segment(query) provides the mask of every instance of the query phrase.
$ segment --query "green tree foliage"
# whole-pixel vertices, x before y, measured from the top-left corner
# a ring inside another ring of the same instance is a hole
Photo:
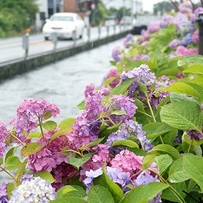
[[[156,4],[154,4],[154,6],[153,10],[154,14],[157,14],[159,12],[162,14],[166,12],[166,13],[170,12],[173,8],[172,4],[170,2],[162,1],[164,2],[160,2]]]
[[[36,14],[38,10],[38,6],[36,4],[33,0],[0,0],[0,37],[5,37],[13,34],[22,32],[25,28],[29,27],[34,22],[35,18],[35,14]]]
[[[108,11],[109,15],[113,15],[116,16],[117,20],[120,21],[121,20],[123,16],[130,16],[131,14],[131,9],[124,7],[120,7],[122,8],[117,9],[113,7],[111,7]]]

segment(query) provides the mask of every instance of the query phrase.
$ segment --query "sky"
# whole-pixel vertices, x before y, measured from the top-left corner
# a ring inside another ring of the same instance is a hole
[[[117,8],[122,6],[124,5],[128,6],[126,5],[130,6],[132,0],[103,0],[103,1],[107,7],[117,7]],[[153,4],[157,3],[161,1],[164,1],[162,0],[142,0],[143,4],[143,10],[146,11],[152,11],[153,9]]]

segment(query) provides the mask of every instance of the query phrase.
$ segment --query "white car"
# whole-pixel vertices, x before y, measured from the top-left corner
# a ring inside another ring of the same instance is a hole
[[[49,40],[54,32],[55,34],[56,32],[57,38],[69,38],[73,39],[82,38],[84,29],[85,28],[85,24],[81,17],[76,13],[56,13],[52,15],[50,19],[46,20],[46,22],[42,30],[44,37],[45,40]]]

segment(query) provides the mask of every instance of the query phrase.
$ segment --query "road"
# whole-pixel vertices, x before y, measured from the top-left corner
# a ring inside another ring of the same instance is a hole
[[[22,37],[17,37],[13,38],[5,39],[0,39],[0,63],[11,61],[16,59],[20,59],[24,58],[25,54],[25,52],[22,47]],[[95,40],[99,38],[103,38],[107,36],[108,35],[112,35],[131,28],[131,27],[127,26],[123,27],[116,26],[115,28],[113,27],[109,27],[109,34],[107,28],[108,27],[101,27],[101,33],[99,37],[99,29],[100,28],[91,28],[90,31],[90,38],[88,38],[88,31],[86,28],[82,39],[78,39],[75,43],[73,40],[59,40],[57,43],[57,48],[67,47],[71,47],[75,44],[74,43],[78,44],[82,44],[90,40],[90,41]],[[29,38],[29,51],[28,55],[30,56],[34,55],[53,50],[54,46],[54,44],[50,41],[45,41],[43,35],[44,34],[38,34],[34,35],[30,35]]]

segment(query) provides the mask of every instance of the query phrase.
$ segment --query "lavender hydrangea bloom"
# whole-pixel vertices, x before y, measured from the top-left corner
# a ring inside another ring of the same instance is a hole
[[[96,170],[95,171],[91,169],[90,171],[86,171],[86,177],[83,182],[84,182],[84,183],[88,189],[90,188],[94,179],[95,178],[103,174],[102,168],[100,168]]]
[[[171,48],[175,48],[179,46],[181,43],[181,41],[177,39],[172,40],[169,44],[170,49]]]
[[[118,62],[122,59],[121,54],[121,47],[117,46],[118,47],[113,48],[112,53],[112,58],[117,62]]]
[[[181,40],[181,45],[182,45],[186,47],[190,44],[192,43],[192,35],[193,34],[189,33]]]
[[[138,91],[139,91],[139,87],[138,82],[143,84],[148,87],[152,85],[156,80],[156,78],[155,74],[151,72],[148,65],[143,64],[138,67],[139,68],[135,68],[132,70],[127,72],[123,72],[120,77],[121,77],[121,80],[124,81],[127,79],[132,78],[134,78],[134,82],[132,83],[128,89],[128,96],[131,97],[132,97],[135,92]]]
[[[194,24],[197,20],[200,13],[203,13],[203,7],[200,7],[196,8],[192,16],[191,17],[191,22]]]
[[[186,132],[188,136],[191,140],[197,140],[198,141],[203,139],[203,137],[201,133],[195,130],[188,130],[190,131],[186,131]]]
[[[7,188],[7,184],[4,183],[0,185],[0,203],[8,203]]]
[[[166,14],[164,14],[163,18],[162,16],[162,21],[160,23],[160,27],[163,28],[167,27],[168,25],[173,23],[174,19],[174,17],[170,15]]]
[[[22,184],[17,187],[12,193],[9,203],[17,203],[15,202],[22,203],[31,203],[35,202],[40,203],[49,203],[50,201],[55,199],[55,194],[56,196],[55,190],[51,185],[49,182],[44,180],[39,177],[35,177],[30,180],[26,180],[22,182]]]
[[[5,152],[6,148],[6,146],[5,141],[8,135],[8,131],[6,127],[4,122],[0,121],[0,159],[2,157],[4,152]]]
[[[134,61],[141,60],[147,61],[151,58],[147,55],[143,54],[138,54],[132,59]]]
[[[130,173],[128,172],[124,172],[120,169],[115,168],[107,166],[107,174],[113,182],[117,183],[121,186],[124,191],[126,187],[131,181]]]
[[[124,39],[124,41],[123,42],[125,47],[127,47],[133,43],[133,38],[135,37],[131,34],[128,34]]]
[[[152,23],[148,26],[147,32],[148,31],[150,33],[154,33],[158,31],[160,28],[160,22],[154,22]]]

